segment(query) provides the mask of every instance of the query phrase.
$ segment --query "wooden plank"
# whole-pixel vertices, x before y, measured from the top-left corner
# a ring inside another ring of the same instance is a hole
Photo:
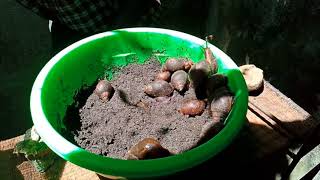
[[[15,145],[23,139],[23,136],[19,136],[14,138],[3,141],[0,142],[0,175],[1,179],[7,180],[18,179],[35,179],[39,180],[56,179],[63,179],[67,180],[72,179],[89,180],[87,179],[94,180],[99,180],[99,176],[93,172],[75,165],[60,158],[58,158],[54,164],[44,173],[40,173],[36,171],[31,162],[27,161],[25,158],[14,155],[13,152]]]
[[[268,125],[268,126],[272,127],[273,131],[275,131],[286,137],[291,140],[291,139],[295,138],[290,134],[278,124],[274,121],[266,114],[258,108],[253,104],[250,102],[249,101],[248,107],[248,111],[249,111],[257,116],[258,121],[262,121]]]
[[[270,118],[268,119],[271,124],[277,124],[277,126],[286,131],[290,134],[297,140],[302,139],[314,129],[319,122],[315,119],[311,117],[311,115],[304,110],[295,103],[289,98],[284,95],[269,83],[266,80],[264,84],[264,89],[262,93],[258,96],[254,97],[254,96],[249,97],[249,102],[259,109]]]
[[[0,145],[0,151],[12,150],[16,144],[22,140],[23,140],[24,135],[20,135],[22,136],[18,136],[7,140],[1,141],[0,142],[1,142]]]
[[[1,179],[23,179],[23,177],[21,174],[21,173],[16,167],[17,164],[22,162],[25,160],[14,156],[13,155],[13,151],[12,146],[13,148],[15,144],[21,140],[22,140],[22,136],[20,136],[15,138],[3,141],[1,141],[0,146],[0,175]]]
[[[258,115],[253,112],[249,110],[247,113],[247,118],[249,123],[248,126],[248,134],[252,137],[250,138],[254,138],[253,142],[255,143],[254,150],[251,152],[255,158],[256,159],[262,158],[273,153],[288,147],[289,141],[289,139],[285,136],[281,134],[277,131],[271,126],[264,121],[262,121]]]

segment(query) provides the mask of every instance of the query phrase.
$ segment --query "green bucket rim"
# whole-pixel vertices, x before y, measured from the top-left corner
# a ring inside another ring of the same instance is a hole
[[[213,54],[223,61],[225,72],[237,77],[232,83],[237,85],[236,100],[232,110],[227,118],[228,122],[221,132],[217,134],[214,138],[203,144],[186,152],[176,155],[168,157],[150,160],[142,160],[138,161],[130,160],[122,160],[105,157],[91,153],[73,144],[67,140],[54,129],[49,122],[42,108],[41,91],[43,85],[49,72],[62,57],[78,47],[93,40],[109,36],[113,36],[115,31],[108,31],[85,38],[69,46],[57,54],[42,68],[35,81],[32,88],[30,100],[31,115],[35,127],[44,142],[57,154],[64,159],[87,169],[103,174],[126,177],[150,177],[167,175],[193,167],[211,158],[228,146],[239,132],[245,121],[248,103],[248,91],[243,77],[236,64],[232,61],[230,57],[210,43],[208,47],[212,50]],[[163,34],[186,40],[201,46],[206,43],[204,40],[188,34],[172,30],[157,28],[130,28],[115,30],[119,32],[123,31],[131,33],[146,32]]]

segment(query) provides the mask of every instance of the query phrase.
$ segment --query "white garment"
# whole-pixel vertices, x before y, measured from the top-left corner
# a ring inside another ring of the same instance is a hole
[[[50,20],[49,19],[49,24],[48,29],[49,27],[49,32],[51,32],[52,22],[54,21]]]

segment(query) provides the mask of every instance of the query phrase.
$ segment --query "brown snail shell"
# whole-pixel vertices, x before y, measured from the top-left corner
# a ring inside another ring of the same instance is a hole
[[[172,86],[167,82],[163,80],[157,80],[145,86],[144,91],[147,94],[153,97],[169,96],[173,91],[174,90]]]
[[[210,106],[210,114],[212,117],[213,121],[224,121],[224,120],[231,110],[233,102],[233,97],[226,87],[222,87],[218,89],[217,89],[214,94],[214,98],[211,103]]]
[[[161,80],[168,81],[170,80],[171,73],[168,71],[165,71],[161,72],[157,74],[155,79],[157,80]]]
[[[204,112],[205,108],[205,102],[201,100],[193,99],[185,101],[184,101],[181,106],[179,110],[179,112],[183,114],[183,115],[187,115],[192,116],[200,115]]]
[[[127,153],[127,159],[134,160],[153,159],[158,158],[165,157],[170,155],[170,152],[168,150],[161,146],[161,144],[156,140],[152,138],[146,138],[140,141],[132,147],[131,147]]]
[[[180,92],[181,91],[185,89],[187,85],[188,81],[188,75],[185,71],[181,70],[177,70],[179,71],[174,72],[171,78],[171,83],[174,88],[178,91]]]
[[[164,65],[162,69],[162,71],[165,71],[174,72],[178,70],[184,70],[185,66],[185,65],[184,61],[176,59],[177,58],[169,58]]]
[[[109,100],[112,96],[114,92],[114,88],[112,87],[111,83],[106,80],[100,80],[96,86],[96,87],[94,91],[95,94],[98,95],[101,100],[104,101],[104,102]]]

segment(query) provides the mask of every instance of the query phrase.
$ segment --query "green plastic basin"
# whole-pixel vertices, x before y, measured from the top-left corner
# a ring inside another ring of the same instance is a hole
[[[172,174],[195,166],[211,158],[228,146],[236,136],[245,122],[245,116],[247,111],[248,99],[248,91],[243,77],[235,63],[224,53],[213,45],[209,44],[210,49],[217,58],[219,67],[219,72],[229,77],[228,86],[235,95],[235,101],[232,109],[226,120],[226,126],[213,138],[200,146],[181,154],[168,157],[151,160],[122,160],[105,157],[91,153],[70,142],[60,134],[66,128],[63,122],[66,113],[67,107],[74,102],[74,98],[77,93],[82,87],[93,85],[98,78],[102,77],[105,73],[112,76],[112,71],[105,71],[111,66],[125,66],[131,62],[142,63],[152,55],[156,56],[163,63],[169,57],[188,57],[196,63],[204,58],[203,48],[206,42],[196,37],[183,33],[171,30],[152,28],[128,28],[97,34],[76,42],[63,50],[56,55],[46,64],[38,75],[34,83],[32,90],[30,103],[31,113],[35,128],[45,143],[57,154],[66,160],[84,168],[103,174],[115,176],[140,178],[162,176]]]

